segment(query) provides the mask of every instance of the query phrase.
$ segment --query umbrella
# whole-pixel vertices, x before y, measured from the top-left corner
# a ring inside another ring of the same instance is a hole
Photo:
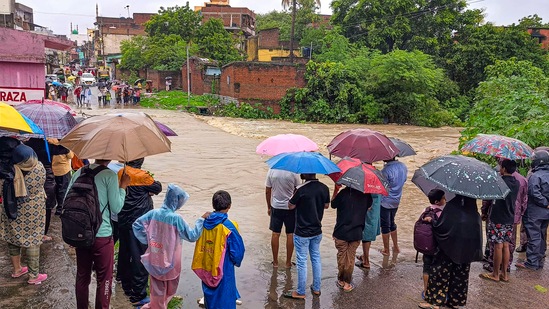
[[[492,134],[478,134],[477,136],[467,143],[461,148],[461,151],[465,151],[484,154],[496,157],[506,158],[512,160],[529,158],[533,153],[533,149],[523,142],[513,138]]]
[[[76,77],[71,75],[71,77],[70,75],[67,79],[70,81],[72,81],[76,79]]]
[[[112,88],[113,91],[116,91],[121,88],[121,87],[117,85],[113,85]]]
[[[65,83],[62,85],[66,88],[72,88],[73,86],[73,85],[69,83]]]
[[[20,133],[44,134],[43,130],[36,124],[26,116],[21,113],[11,106],[5,103],[0,102],[0,129],[6,130],[11,132]]]
[[[61,102],[46,99],[43,99],[39,100],[29,100],[24,103],[29,104],[40,104],[53,105],[58,106],[68,111],[72,116],[76,116],[77,114],[70,106]]]
[[[536,148],[535,147],[534,152],[540,150],[542,150],[549,151],[549,147],[545,146],[541,146]]]
[[[419,188],[422,190],[425,195],[429,195],[427,194],[433,189],[439,189],[444,191],[445,193],[446,200],[449,201],[455,197],[455,194],[449,191],[443,187],[434,182],[431,181],[426,178],[423,173],[419,168],[418,170],[416,170],[412,178],[412,182]]]
[[[344,157],[344,158],[340,160],[337,164],[337,165],[341,170],[341,172],[337,172],[329,174],[328,176],[335,182],[337,182],[346,171],[350,168],[358,166],[363,163],[358,159],[348,157]]]
[[[275,169],[280,169],[289,171],[300,174],[328,174],[341,171],[338,166],[331,161],[319,153],[317,152],[307,152],[303,151],[301,152],[297,152],[283,153],[271,158],[267,162],[270,168]]]
[[[274,136],[268,138],[259,144],[256,148],[256,153],[263,155],[267,155],[274,156],[283,153],[289,152],[312,151],[318,151],[318,145],[308,138],[302,135],[294,134],[282,134]]]
[[[397,156],[400,157],[412,156],[417,154],[410,144],[400,139],[392,137],[388,138],[394,143],[397,148],[398,148],[399,152]]]
[[[353,158],[357,158],[364,162],[371,163],[376,161],[392,159],[398,155],[399,151],[395,144],[384,135],[379,132],[367,129],[353,129],[341,133],[332,140],[328,146],[330,154],[339,157],[343,157],[348,156]]]
[[[128,161],[152,155],[171,151],[171,143],[167,137],[162,133],[150,116],[144,113],[122,113],[118,114],[111,114],[100,116],[96,116],[86,119],[80,123],[60,141],[60,144],[71,150],[80,158]]]
[[[177,136],[177,134],[170,128],[166,125],[160,122],[156,121],[154,121],[157,127],[167,136]]]
[[[501,177],[487,164],[476,159],[459,155],[446,155],[432,160],[423,165],[419,169],[426,180],[433,182],[448,191],[457,194],[477,199],[489,200],[492,199],[502,199],[511,191]],[[426,192],[427,188],[421,190]]]
[[[16,108],[20,113],[25,115],[43,129],[45,136],[60,139],[68,133],[77,123],[73,116],[66,110],[58,106],[45,104],[19,104]]]
[[[350,168],[345,172],[337,182],[337,184],[343,185],[360,191],[366,193],[388,195],[387,187],[388,185],[386,180],[379,170],[368,164],[363,163],[357,166]]]
[[[57,86],[63,86],[63,84],[57,81],[53,81],[52,84],[52,85]]]

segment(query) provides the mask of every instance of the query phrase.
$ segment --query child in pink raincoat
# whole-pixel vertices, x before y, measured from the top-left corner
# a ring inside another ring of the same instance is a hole
[[[193,243],[199,238],[202,232],[204,220],[210,213],[206,212],[202,217],[196,220],[193,230],[180,215],[174,212],[183,206],[189,198],[189,194],[175,184],[169,184],[163,204],[161,208],[152,210],[136,220],[132,226],[136,237],[141,243],[148,245],[148,249],[140,259],[150,275],[150,303],[146,304],[141,308],[165,309],[177,290],[181,269],[181,245],[183,239]]]

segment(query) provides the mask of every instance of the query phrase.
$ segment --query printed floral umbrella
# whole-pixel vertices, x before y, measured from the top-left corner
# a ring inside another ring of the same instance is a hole
[[[387,188],[388,184],[385,178],[379,170],[368,164],[362,163],[359,165],[348,169],[336,183],[342,185],[355,189],[364,193],[388,195]]]
[[[494,169],[487,164],[476,159],[459,155],[448,155],[436,158],[428,162],[419,168],[420,176],[448,191],[457,194],[477,199],[489,200],[494,199],[503,199],[510,191],[506,184]],[[428,192],[429,188],[424,188],[417,180],[415,183],[423,192]]]
[[[504,158],[512,160],[522,159],[526,159],[532,156],[533,152],[532,148],[525,143],[517,139],[493,134],[478,134],[477,136],[463,146],[460,151],[484,154],[496,157]]]

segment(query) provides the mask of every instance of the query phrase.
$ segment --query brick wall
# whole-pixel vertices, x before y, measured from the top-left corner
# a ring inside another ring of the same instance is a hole
[[[200,95],[208,93],[212,93],[212,83],[219,84],[219,77],[215,78],[214,76],[206,76],[205,73],[206,65],[202,63],[200,59],[196,57],[191,57],[189,61],[191,62],[190,70],[191,80],[190,88],[192,94]],[[181,72],[181,77],[182,89],[187,92],[187,63],[185,62],[182,67]],[[219,85],[215,85],[216,93],[219,93]]]
[[[165,90],[165,77],[170,76],[172,77],[172,89],[182,89],[182,77],[180,71],[160,71],[149,69],[144,70],[139,70],[138,75],[140,78],[144,78],[152,81],[152,88],[159,90]],[[121,79],[122,75],[128,76],[131,74],[131,70],[122,69],[117,69],[115,78],[119,80]]]
[[[528,29],[528,31],[533,38],[537,39],[543,49],[549,49],[549,28],[535,28],[531,29]]]
[[[280,31],[277,27],[272,29],[267,29],[259,31],[258,36],[258,40],[259,40],[258,44],[260,49],[278,49],[279,47],[279,43]]]
[[[233,62],[223,67],[220,82],[220,94],[224,96],[228,96],[236,98],[242,101],[264,101],[271,102],[280,100],[286,93],[289,88],[296,87],[304,87],[306,84],[304,75],[306,66],[298,64],[265,63],[255,62]]]

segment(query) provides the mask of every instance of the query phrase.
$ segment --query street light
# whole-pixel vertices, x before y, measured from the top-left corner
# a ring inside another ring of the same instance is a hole
[[[129,12],[130,5],[127,5],[123,8],[127,9],[128,14],[128,18],[130,18],[130,10]]]

